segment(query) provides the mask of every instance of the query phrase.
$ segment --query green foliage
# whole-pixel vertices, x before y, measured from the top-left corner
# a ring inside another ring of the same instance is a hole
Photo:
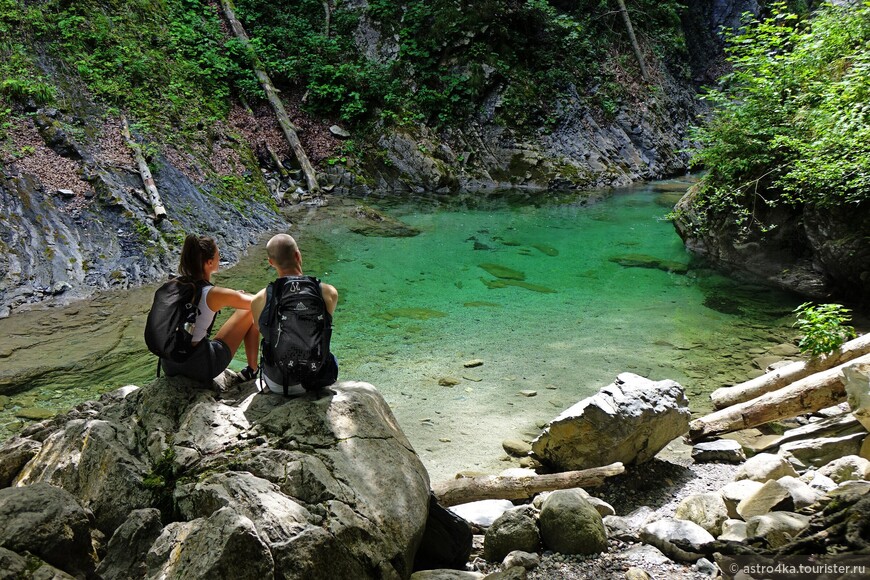
[[[722,79],[722,86],[706,94],[716,110],[710,123],[694,132],[702,147],[694,162],[709,169],[702,182],[701,202],[710,212],[725,212],[744,228],[755,224],[759,210],[779,204],[829,206],[861,203],[870,192],[870,53],[870,2],[858,7],[825,6],[806,20],[778,5],[769,19],[749,23],[741,33],[730,37],[728,52],[734,71]]]
[[[854,338],[856,334],[854,328],[848,325],[850,310],[838,304],[828,304],[814,305],[810,302],[806,302],[793,311],[797,314],[797,322],[793,325],[798,328],[803,335],[798,345],[802,353],[808,353],[814,356],[824,355],[832,352],[838,348],[847,340]]]
[[[0,0],[0,84],[0,94],[19,101],[30,98],[41,104],[55,100],[54,84],[35,64],[35,53],[43,50],[50,56],[63,62],[69,70],[76,72],[95,95],[111,106],[128,111],[134,117],[169,136],[203,122],[226,117],[232,91],[254,77],[251,69],[221,29],[220,15],[212,4],[198,0],[134,0],[122,2],[118,0],[43,0],[25,5],[19,0]]]
[[[601,64],[619,49],[630,53],[620,17],[605,0],[570,2],[538,0],[459,0],[370,0],[365,11],[335,3],[328,35],[321,0],[299,0],[277,3],[260,0],[238,0],[237,9],[267,69],[275,75],[276,84],[290,85],[307,95],[309,107],[315,112],[339,117],[348,123],[381,117],[396,122],[425,122],[439,128],[477,113],[488,98],[499,92],[503,95],[497,112],[502,121],[516,127],[554,120],[554,102],[572,87],[601,86],[616,90],[606,96],[600,88],[594,92],[615,108],[623,89],[611,73],[601,73]],[[638,33],[647,36],[659,54],[669,57],[684,49],[677,1],[638,0],[629,4],[637,19]],[[354,41],[361,17],[375,21],[382,32],[381,38],[371,39],[371,52],[382,54],[371,59],[361,54]]]
[[[143,487],[154,490],[158,492],[166,492],[171,493],[175,481],[174,466],[175,453],[173,447],[168,447],[160,458],[154,465],[151,472],[143,478]]]

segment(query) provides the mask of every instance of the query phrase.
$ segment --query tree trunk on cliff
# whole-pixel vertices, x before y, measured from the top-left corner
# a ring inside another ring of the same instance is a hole
[[[311,193],[320,193],[320,188],[317,182],[315,172],[303,148],[296,132],[297,129],[290,120],[269,76],[262,68],[259,60],[241,23],[237,18],[234,12],[231,0],[221,0],[221,5],[234,33],[248,54],[255,73],[277,117],[282,130],[298,161],[308,184],[308,188]]]
[[[870,362],[870,353],[819,373],[806,377],[778,390],[760,396],[754,399],[725,408],[690,422],[689,438],[694,441],[719,434],[754,427],[776,420],[793,417],[838,404],[846,399],[846,392],[841,376],[843,367],[853,364]]]
[[[331,24],[332,8],[331,4],[328,0],[324,0],[322,3],[325,13],[325,34],[326,38],[329,38],[331,33]]]
[[[433,492],[441,505],[450,506],[486,499],[523,499],[531,497],[539,492],[578,487],[594,487],[602,485],[605,478],[623,473],[625,469],[622,463],[617,462],[606,466],[575,471],[533,476],[486,476],[449,480],[433,486]]]
[[[154,221],[158,222],[167,217],[167,212],[163,204],[152,175],[142,152],[141,146],[133,140],[126,117],[122,115],[121,118],[122,125],[121,130],[126,143],[131,150],[136,161],[146,194],[147,200],[151,205],[154,212]]]
[[[870,353],[870,334],[866,334],[846,343],[835,352],[827,356],[814,358],[807,361],[797,361],[753,379],[730,387],[723,387],[716,390],[710,395],[714,408],[720,409],[755,398],[766,393],[774,391],[800,379],[841,364],[863,355]]]
[[[645,82],[649,82],[649,77],[643,56],[635,35],[629,14],[628,13],[624,0],[617,0],[627,31],[629,38],[637,60],[641,71],[642,77]]]

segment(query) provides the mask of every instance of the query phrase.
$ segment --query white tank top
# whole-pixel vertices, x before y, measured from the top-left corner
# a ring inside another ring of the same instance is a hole
[[[216,312],[211,310],[207,304],[207,295],[213,286],[207,286],[203,288],[200,300],[198,305],[199,311],[195,324],[195,327],[192,334],[192,342],[195,344],[206,338],[208,330],[215,318]]]

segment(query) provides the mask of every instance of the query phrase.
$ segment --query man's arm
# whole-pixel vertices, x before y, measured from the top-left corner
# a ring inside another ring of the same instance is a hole
[[[254,296],[251,302],[251,312],[253,319],[253,326],[259,333],[259,326],[258,322],[265,305],[266,297],[266,289],[264,288]]]
[[[331,316],[332,316],[337,305],[338,297],[338,293],[335,287],[329,284],[321,283],[321,293],[326,305],[327,310]]]

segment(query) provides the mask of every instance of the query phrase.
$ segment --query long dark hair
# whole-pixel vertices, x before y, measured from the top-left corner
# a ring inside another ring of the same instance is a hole
[[[203,280],[205,278],[204,269],[205,262],[213,258],[217,250],[217,246],[213,238],[190,234],[186,236],[182,249],[179,266],[179,274],[183,277],[189,278],[195,281]]]

